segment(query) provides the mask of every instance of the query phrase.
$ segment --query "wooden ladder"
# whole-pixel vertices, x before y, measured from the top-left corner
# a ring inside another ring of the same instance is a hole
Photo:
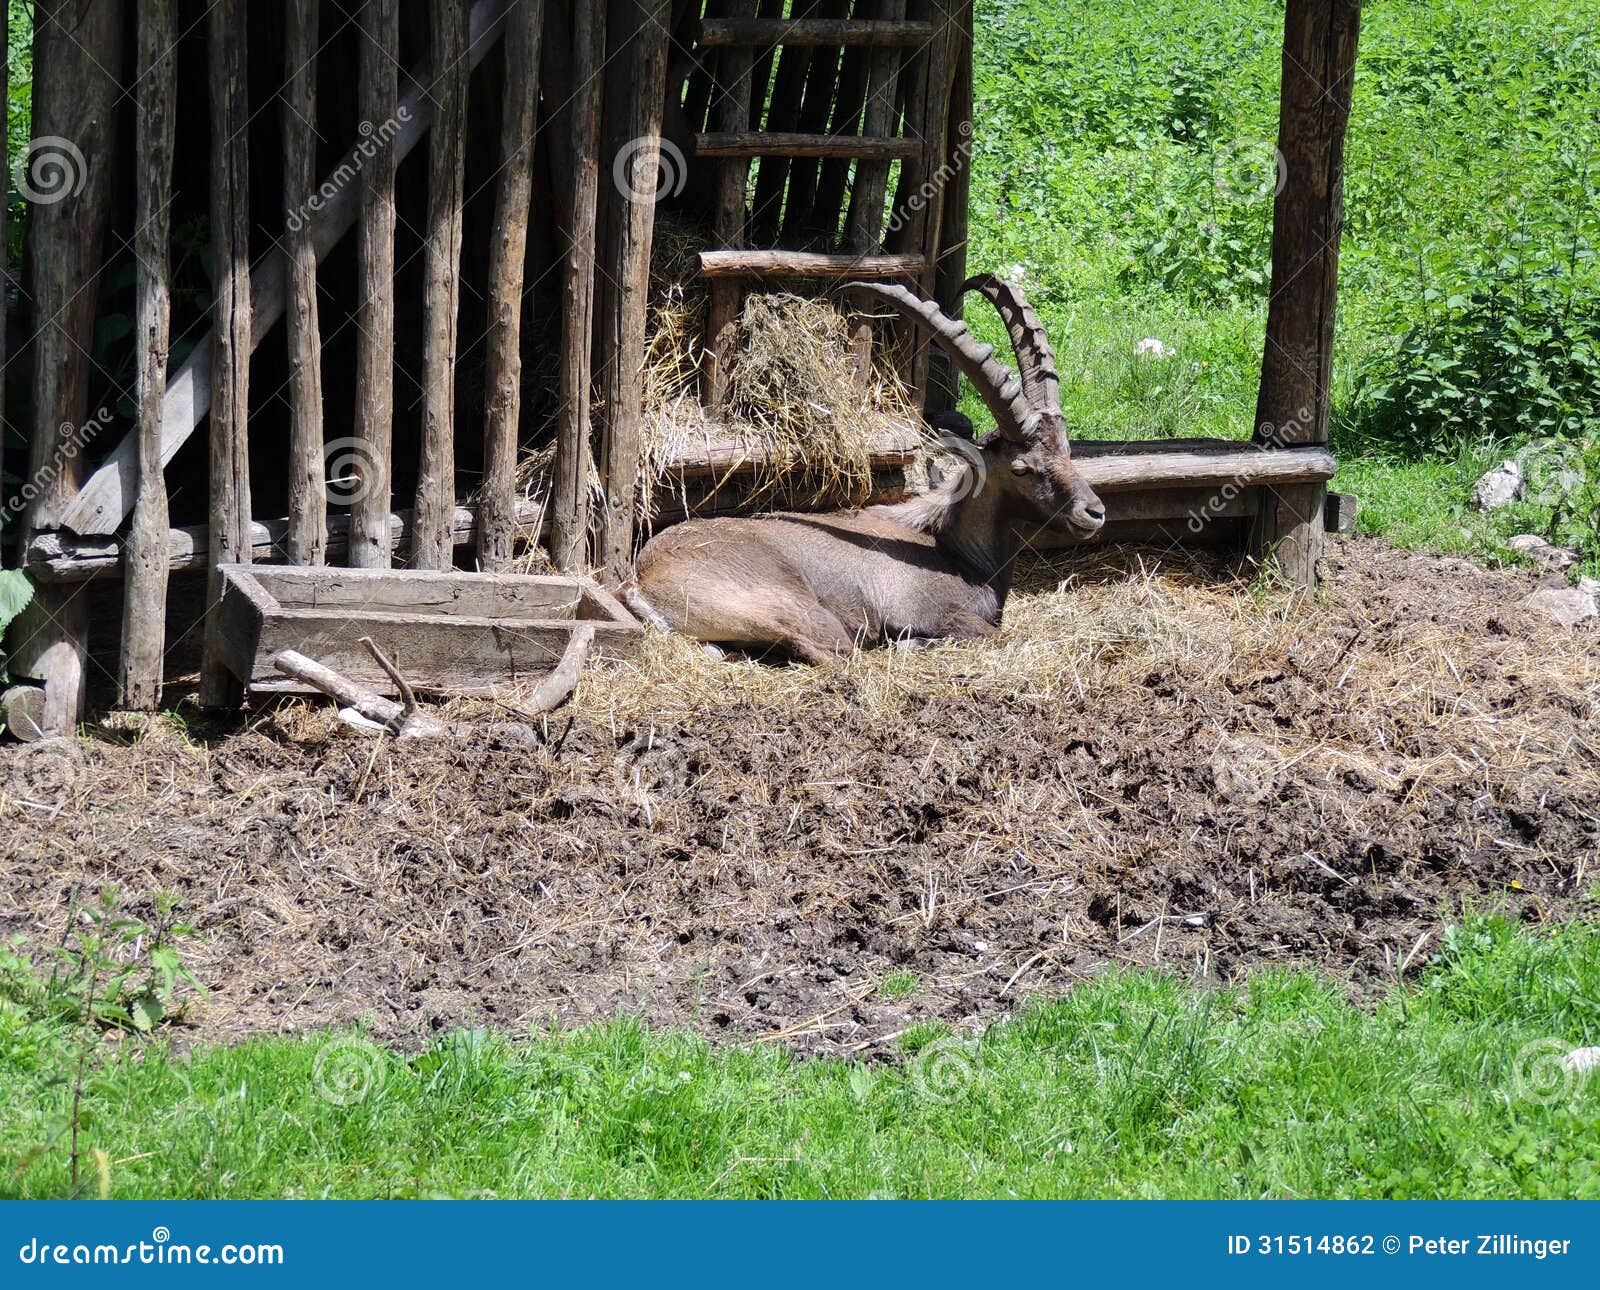
[[[953,42],[947,7],[939,0],[924,0],[917,6],[943,17],[943,22],[907,17],[907,0],[855,0],[856,17],[755,17],[755,0],[732,0],[729,16],[704,18],[698,45],[718,55],[707,132],[695,134],[696,156],[717,161],[712,247],[700,254],[700,273],[711,285],[704,342],[703,401],[715,411],[726,403],[728,360],[747,282],[764,279],[900,279],[928,290],[937,232],[930,239],[925,202],[897,229],[886,247],[882,236],[890,164],[899,161],[905,177],[922,182],[941,164]],[[838,251],[752,248],[747,198],[750,164],[759,158],[762,167],[756,191],[759,223],[769,236],[778,230],[778,202],[786,203],[780,241],[800,241],[821,216],[829,220]],[[764,98],[767,73],[777,67],[762,128],[756,128],[752,107],[752,74],[759,65]],[[859,364],[870,364],[871,325],[859,319],[853,324]],[[812,8],[842,16],[850,10],[849,0],[819,0]],[[852,161],[856,173],[846,208],[843,194]],[[795,161],[814,161],[811,168],[791,167]]]

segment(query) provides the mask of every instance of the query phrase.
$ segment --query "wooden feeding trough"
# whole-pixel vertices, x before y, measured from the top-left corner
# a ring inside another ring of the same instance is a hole
[[[229,671],[253,692],[311,692],[309,687],[277,670],[274,661],[283,650],[294,650],[371,689],[393,690],[393,684],[361,639],[369,636],[417,688],[459,692],[490,689],[542,677],[556,665],[580,624],[594,627],[594,647],[613,658],[630,653],[643,628],[613,596],[587,577],[273,566],[233,564],[223,566],[214,640]]]

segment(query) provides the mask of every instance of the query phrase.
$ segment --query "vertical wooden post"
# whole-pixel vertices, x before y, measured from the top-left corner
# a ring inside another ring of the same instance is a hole
[[[973,0],[961,0],[953,85],[946,139],[946,175],[942,190],[943,214],[941,223],[939,256],[933,296],[950,318],[963,317],[963,285],[966,280],[973,131]],[[955,408],[958,398],[958,375],[953,365],[941,351],[931,353],[925,411],[930,415]]]
[[[240,684],[223,662],[216,640],[216,611],[222,587],[215,566],[251,560],[248,407],[252,323],[249,248],[248,153],[248,91],[245,73],[245,0],[215,0],[209,12],[208,78],[211,120],[210,212],[213,296],[212,399],[210,411],[209,503],[211,586],[199,699],[203,707],[223,707],[235,705],[241,697]]]
[[[20,529],[23,546],[37,530],[59,527],[60,514],[81,487],[83,454],[104,413],[89,420],[88,387],[100,269],[110,212],[116,157],[113,111],[120,98],[125,7],[117,0],[85,5],[73,0],[36,0],[34,36],[33,137],[45,151],[61,138],[69,141],[55,178],[40,170],[29,172],[43,191],[30,197],[29,250],[35,318],[34,405],[27,482],[36,492]],[[9,669],[14,677],[41,683],[45,691],[41,725],[46,733],[70,733],[83,714],[87,660],[87,599],[82,586],[42,586],[14,627]]]
[[[395,232],[395,156],[385,124],[393,120],[398,107],[399,0],[365,0],[361,13],[358,98],[363,132],[378,141],[375,155],[367,159],[361,173],[362,197],[358,231],[358,286],[354,426],[356,440],[354,490],[349,519],[349,562],[352,567],[388,568],[393,555],[390,527],[392,467]]]
[[[573,0],[571,95],[566,119],[571,147],[570,189],[565,222],[568,244],[565,268],[559,384],[560,400],[552,488],[551,555],[556,568],[564,572],[580,571],[586,566],[589,512],[591,391],[599,118],[605,31],[605,0]]]
[[[784,45],[778,51],[769,104],[766,127],[769,132],[796,132],[814,48],[806,45]],[[790,172],[790,157],[767,156],[759,159],[748,227],[748,237],[753,245],[762,246],[776,238],[782,216],[784,192]],[[794,8],[795,17],[816,17],[817,0],[810,0],[804,5],[797,3]]]
[[[125,552],[125,584],[118,702],[127,709],[152,710],[159,706],[162,690],[168,571],[168,503],[161,458],[161,412],[166,380],[170,322],[168,268],[169,210],[174,139],[176,0],[138,0],[135,250],[137,265],[137,300],[136,363],[139,481],[131,529]]]
[[[1336,314],[1336,281],[1343,218],[1342,163],[1359,35],[1360,0],[1287,0],[1279,141],[1280,188],[1275,201],[1272,247],[1272,284],[1254,438],[1258,443],[1275,445],[1327,443],[1331,390],[1331,366]],[[1250,537],[1250,550],[1257,558],[1274,557],[1288,579],[1313,586],[1323,542],[1324,485],[1265,488]]]
[[[327,543],[326,494],[317,283],[317,255],[311,232],[311,202],[316,188],[316,87],[320,0],[291,0],[286,12],[286,80],[282,109],[285,156],[284,196],[287,258],[286,326],[289,362],[290,430],[288,560],[295,565],[325,564]]]
[[[876,60],[867,48],[854,45],[845,48],[840,65],[832,112],[827,132],[839,136],[860,135],[868,90],[869,65]],[[826,233],[829,246],[838,245],[845,206],[845,196],[853,164],[849,158],[831,157],[821,161],[809,224],[813,229]],[[855,18],[877,17],[881,7],[878,0],[856,0],[853,12]]]
[[[6,278],[9,199],[0,202],[0,481],[4,478],[4,453],[6,433],[5,409],[6,323],[3,293]],[[9,3],[0,4],[0,62],[4,69],[6,92],[0,95],[0,175],[10,176],[9,136]],[[0,543],[6,535],[0,530]],[[0,517],[0,529],[3,530],[3,517]]]
[[[740,302],[741,284],[738,278],[715,279],[710,286],[705,335],[703,369],[703,402],[719,413],[726,396],[727,364]],[[747,44],[725,47],[720,54],[710,117],[713,132],[738,132],[747,129],[750,103],[753,51]],[[737,249],[745,244],[747,159],[728,159],[718,163],[713,243],[717,249]],[[750,18],[755,12],[755,0],[735,0],[728,6],[730,18]]]
[[[489,571],[505,569],[511,561],[515,536],[515,472],[519,446],[521,365],[521,311],[529,216],[544,0],[512,0],[506,20],[500,171],[488,275],[488,326],[485,387],[485,474],[478,516],[477,542],[480,568]]]
[[[888,169],[888,162],[858,161],[845,223],[844,249],[853,252],[867,252],[877,248],[882,238]],[[889,47],[873,51],[869,68],[865,107],[862,118],[862,135],[874,138],[888,137],[894,133],[897,83],[902,54],[901,49]],[[899,20],[905,18],[906,0],[881,0],[875,16],[882,19]]]
[[[422,436],[412,536],[411,566],[435,571],[451,567],[453,546],[450,527],[454,504],[454,372],[457,347],[467,93],[465,0],[431,0],[433,91],[438,107],[430,134],[428,211],[424,259],[425,282],[422,397]]]
[[[798,131],[805,133],[825,133],[839,78],[844,51],[836,46],[815,49],[809,60],[809,69],[799,110]],[[811,232],[810,223],[819,176],[820,160],[797,158],[788,166],[788,185],[784,205],[782,240],[795,245],[803,244]],[[850,12],[850,0],[819,0],[815,16],[827,19],[844,19]]]
[[[641,435],[641,385],[655,201],[667,61],[670,0],[612,0],[608,21],[614,48],[607,75],[603,162],[612,167],[611,177],[620,181],[603,185],[601,255],[609,268],[597,286],[598,400],[600,411],[601,469],[605,500],[599,560],[609,580],[621,582],[631,566]]]

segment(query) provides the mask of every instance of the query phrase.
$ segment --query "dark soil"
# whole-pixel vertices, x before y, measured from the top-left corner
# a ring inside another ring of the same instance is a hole
[[[28,749],[0,748],[0,930],[44,947],[62,938],[71,894],[114,882],[138,914],[157,890],[176,891],[201,935],[188,958],[211,992],[189,1009],[190,1035],[221,1038],[359,1021],[402,1042],[460,1025],[570,1024],[632,1013],[738,1041],[779,1036],[805,1050],[868,1050],[922,1018],[961,1024],[994,1017],[1114,963],[1162,964],[1184,975],[1224,983],[1261,964],[1321,966],[1363,995],[1428,962],[1442,923],[1468,909],[1502,909],[1535,925],[1590,909],[1597,870],[1600,631],[1536,625],[1518,605],[1537,580],[1355,541],[1333,549],[1321,602],[1295,611],[1177,556],[1140,591],[1241,643],[1224,650],[1153,649],[1112,632],[1091,649],[1067,639],[1044,653],[1081,652],[1083,684],[1073,691],[1024,679],[913,689],[893,719],[868,703],[850,670],[808,674],[803,705],[711,698],[689,712],[679,698],[617,716],[587,699],[554,716],[545,741],[404,746],[331,732],[325,709],[290,703],[218,731],[92,732],[51,780]],[[1044,611],[1110,615],[1127,600],[1127,557],[1088,556],[1030,568],[1007,632],[1051,623]],[[897,969],[916,974],[917,989],[893,1001],[879,987]],[[584,685],[591,696],[609,684],[604,669]]]

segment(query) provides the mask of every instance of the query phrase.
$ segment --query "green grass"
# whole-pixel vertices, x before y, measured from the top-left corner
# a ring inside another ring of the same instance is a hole
[[[1579,924],[1539,937],[1487,920],[1448,932],[1440,962],[1372,1009],[1351,1005],[1336,984],[1304,973],[1262,972],[1237,989],[1203,989],[1159,974],[1113,973],[967,1041],[922,1026],[907,1036],[903,1060],[873,1064],[800,1059],[775,1046],[717,1047],[683,1033],[653,1033],[632,1021],[518,1041],[480,1032],[453,1034],[408,1057],[348,1035],[260,1039],[234,1047],[200,1047],[185,1061],[129,1040],[95,1080],[83,1147],[106,1152],[110,1194],[123,1197],[500,1195],[802,1197],[919,1196],[1600,1196],[1600,1077],[1558,1088],[1537,1081],[1536,1058],[1600,1038],[1600,930]],[[16,1160],[60,1129],[69,1089],[38,1080],[64,1062],[59,1031],[0,1013],[0,1159]],[[0,1194],[57,1197],[70,1189],[59,1139],[20,1170],[0,1167]]]

